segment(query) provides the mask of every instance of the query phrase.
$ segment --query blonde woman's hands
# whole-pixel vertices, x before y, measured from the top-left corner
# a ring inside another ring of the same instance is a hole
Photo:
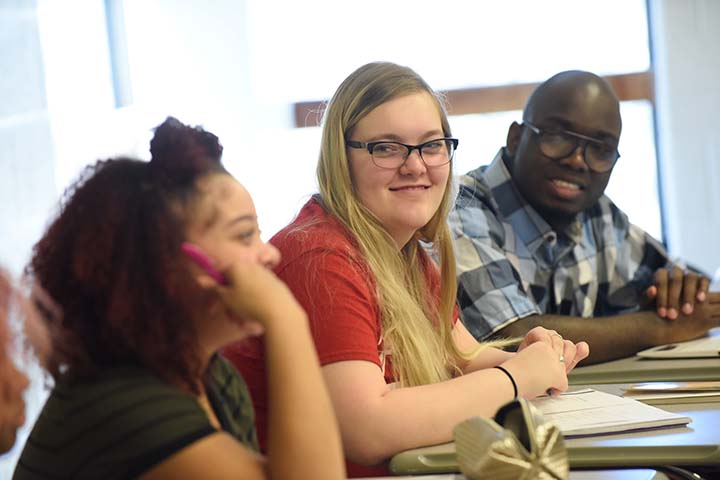
[[[588,357],[590,352],[588,343],[583,341],[576,343],[563,338],[557,331],[538,326],[529,331],[518,348],[518,352],[522,351],[530,345],[539,342],[546,343],[550,345],[557,351],[562,353],[562,357],[566,373],[568,373],[582,360]]]
[[[564,345],[559,342],[552,343],[543,341],[537,341],[526,346],[501,365],[509,371],[517,384],[518,396],[531,399],[544,394],[550,391],[559,393],[567,390],[568,386],[567,374],[565,370],[565,365],[560,360],[564,350]]]

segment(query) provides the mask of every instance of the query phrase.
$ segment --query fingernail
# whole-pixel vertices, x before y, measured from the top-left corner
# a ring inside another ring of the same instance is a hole
[[[678,313],[675,308],[670,308],[667,313],[667,317],[671,319],[676,319],[678,315]]]
[[[702,291],[697,294],[697,299],[700,301],[704,301],[706,298],[706,293],[703,291]]]
[[[689,303],[685,303],[682,307],[682,312],[687,315],[691,314],[693,312],[693,308],[691,304]]]
[[[657,309],[657,312],[659,316],[664,318],[667,314],[667,312],[665,308],[663,307],[661,307]]]

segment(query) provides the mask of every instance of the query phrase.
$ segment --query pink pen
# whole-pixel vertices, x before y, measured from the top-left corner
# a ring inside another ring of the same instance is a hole
[[[189,242],[183,242],[181,246],[181,250],[200,267],[218,283],[222,285],[228,285],[229,283],[226,277],[216,269],[210,257],[199,247]]]

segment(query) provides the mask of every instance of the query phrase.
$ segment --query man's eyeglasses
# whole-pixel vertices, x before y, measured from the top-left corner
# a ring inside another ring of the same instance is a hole
[[[395,169],[404,165],[413,150],[418,150],[420,156],[426,166],[431,167],[445,165],[451,161],[460,140],[453,138],[439,138],[417,145],[410,145],[398,142],[382,141],[372,142],[346,141],[346,145],[351,148],[362,149],[367,149],[371,156],[374,164],[380,168],[391,169]]]
[[[566,130],[549,130],[541,129],[527,122],[522,123],[526,127],[537,135],[540,151],[546,156],[555,160],[559,160],[568,157],[582,144],[583,157],[589,169],[598,173],[610,172],[620,155],[616,147],[597,139]]]

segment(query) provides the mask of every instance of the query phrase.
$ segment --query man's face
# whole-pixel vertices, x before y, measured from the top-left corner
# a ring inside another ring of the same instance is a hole
[[[540,148],[540,136],[526,126],[513,124],[508,135],[507,152],[510,158],[509,166],[512,177],[521,194],[554,228],[569,224],[578,213],[595,204],[604,191],[610,178],[611,171],[600,173],[591,170],[585,162],[584,151],[585,141],[580,141],[577,148],[565,158],[553,159],[543,154]],[[619,139],[621,123],[617,102],[611,94],[593,84],[587,84],[570,91],[558,92],[554,95],[545,95],[547,100],[540,99],[527,120],[542,131],[555,132],[566,130],[599,140],[611,147],[616,147]]]

